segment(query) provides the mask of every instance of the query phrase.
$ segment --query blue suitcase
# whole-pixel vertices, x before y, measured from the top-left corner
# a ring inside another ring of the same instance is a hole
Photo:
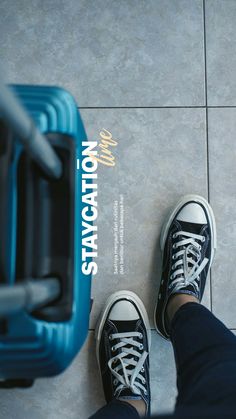
[[[81,269],[81,213],[82,209],[81,196],[81,185],[82,169],[76,166],[77,159],[81,159],[82,149],[82,141],[86,140],[86,134],[75,101],[67,91],[56,87],[47,87],[16,85],[12,89],[32,118],[40,132],[44,134],[62,162],[62,175],[59,180],[54,180],[44,174],[22,144],[5,124],[0,116],[0,283],[10,285],[14,288],[27,278],[33,280],[55,277],[60,281],[60,295],[51,302],[30,312],[23,309],[0,317],[0,378],[8,383],[31,382],[34,378],[55,375],[63,371],[71,362],[80,349],[86,337],[89,324],[91,275],[83,275]]]

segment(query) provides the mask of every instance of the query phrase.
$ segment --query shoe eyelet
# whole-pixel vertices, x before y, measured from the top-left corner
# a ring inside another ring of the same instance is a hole
[[[172,247],[174,248],[172,249],[176,249],[177,247],[176,243],[174,243]]]
[[[174,260],[176,259],[176,255],[174,254],[172,257],[173,261]]]
[[[143,366],[140,371],[142,373],[145,371]]]
[[[172,237],[173,237],[174,240],[177,236],[175,232]]]
[[[144,394],[147,395],[147,391],[145,390],[144,389]]]
[[[143,350],[143,344],[140,344],[139,346],[139,350]]]
[[[139,339],[143,339],[143,334],[141,332],[139,335]]]
[[[142,384],[146,384],[146,382],[145,378],[143,378],[142,383]]]
[[[205,241],[205,236],[203,236],[201,241],[204,243]]]
[[[112,333],[110,336],[109,334],[109,339],[110,341],[114,339],[113,338]]]
[[[118,382],[116,378],[113,382],[113,385],[116,386]]]
[[[114,346],[112,346],[111,351],[114,352],[116,351],[114,350],[116,350]]]

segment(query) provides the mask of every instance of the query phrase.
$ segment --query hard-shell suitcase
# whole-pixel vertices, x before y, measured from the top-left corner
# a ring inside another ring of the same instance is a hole
[[[64,370],[71,362],[81,347],[86,337],[89,321],[91,276],[81,274],[81,213],[82,209],[81,194],[81,185],[82,169],[76,166],[77,159],[81,159],[82,141],[86,140],[86,134],[75,101],[69,93],[61,88],[17,85],[11,87],[35,123],[40,132],[44,134],[62,163],[62,175],[57,179],[51,179],[38,165],[15,135],[6,125],[0,114],[0,268],[0,283],[10,285],[15,289],[27,280],[35,286],[38,280],[40,294],[40,284],[49,278],[57,278],[60,283],[60,293],[57,298],[42,307],[36,308],[32,311],[23,309],[0,315],[0,379],[33,379],[37,377],[52,376]]]

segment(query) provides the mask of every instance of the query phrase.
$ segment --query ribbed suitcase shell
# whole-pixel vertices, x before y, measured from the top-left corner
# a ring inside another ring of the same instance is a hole
[[[74,286],[72,316],[69,321],[56,323],[39,320],[24,312],[17,313],[8,319],[8,331],[6,335],[0,335],[0,378],[32,378],[55,375],[63,371],[71,362],[81,347],[86,337],[89,323],[91,276],[84,276],[81,271],[81,178],[82,174],[81,169],[77,170],[75,160],[75,176],[76,186],[74,238],[75,265],[74,270]],[[42,133],[54,132],[72,135],[76,144],[76,152],[77,158],[81,158],[82,147],[81,142],[86,139],[85,131],[74,99],[68,92],[60,88],[54,87],[15,85],[13,89]],[[9,283],[13,284],[15,280],[16,227],[16,198],[17,194],[16,179],[16,173],[19,156],[23,148],[17,142],[11,169],[12,189],[12,195],[10,199],[10,212],[12,218],[10,228],[10,248],[8,264],[9,272]]]

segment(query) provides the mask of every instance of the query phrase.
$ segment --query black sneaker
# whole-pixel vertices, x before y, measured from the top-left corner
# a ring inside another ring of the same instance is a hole
[[[208,273],[212,263],[214,254],[216,247],[216,231],[214,214],[208,202],[202,197],[195,195],[187,195],[181,199],[164,225],[162,231],[160,241],[162,256],[162,276],[154,316],[154,320],[157,331],[166,339],[170,338],[166,313],[166,306],[171,295],[178,293],[189,294],[194,296],[201,302]]]
[[[150,328],[147,314],[144,305],[137,295],[129,291],[120,291],[111,295],[107,301],[98,323],[96,330],[96,348],[97,358],[102,379],[104,392],[107,403],[114,399],[123,401],[132,400],[144,400],[146,407],[146,416],[150,416],[150,390],[149,367],[149,355],[151,340]]]

